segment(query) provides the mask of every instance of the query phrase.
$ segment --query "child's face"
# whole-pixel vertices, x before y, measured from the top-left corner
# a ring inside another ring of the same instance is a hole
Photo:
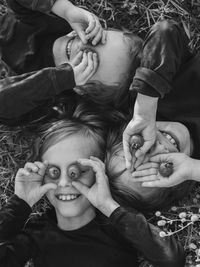
[[[190,139],[190,135],[188,130],[183,124],[175,122],[157,122],[157,126],[158,130],[157,135],[157,141],[150,151],[148,156],[152,156],[158,154],[174,152],[181,152],[186,154],[190,156],[192,152],[192,140]],[[147,197],[153,195],[159,188],[154,188],[142,187],[140,182],[133,182],[133,180],[130,171],[127,170],[125,166],[125,161],[123,147],[122,145],[110,160],[109,165],[109,169],[112,170],[112,175],[117,173],[121,174],[115,179],[118,179],[119,184],[125,187],[128,187],[129,190],[133,190],[133,192],[136,192],[143,197]]]
[[[65,218],[66,217],[79,217],[87,215],[93,208],[89,202],[76,188],[72,186],[72,182],[74,178],[70,175],[70,170],[78,170],[78,176],[77,180],[89,187],[91,187],[94,182],[95,178],[94,173],[91,168],[82,166],[76,162],[81,158],[88,158],[93,155],[94,157],[94,142],[77,134],[78,135],[72,135],[52,146],[42,155],[42,160],[47,160],[49,164],[44,179],[45,183],[57,183],[57,190],[51,190],[46,194],[50,202],[54,207],[56,211],[57,217]]]
[[[128,40],[121,31],[107,30],[107,39],[104,45],[100,43],[95,46],[88,44],[84,45],[78,36],[74,37],[70,37],[70,34],[59,38],[55,41],[53,48],[53,52],[56,66],[57,65],[68,62],[74,58],[80,50],[90,50],[97,53],[99,61],[99,65],[97,70],[91,79],[99,81],[107,85],[114,85],[121,82],[123,77],[129,72],[132,61],[130,54],[130,45]],[[69,51],[66,54],[66,48]]]

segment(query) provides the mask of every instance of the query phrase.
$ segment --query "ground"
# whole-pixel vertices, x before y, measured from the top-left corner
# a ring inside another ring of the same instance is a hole
[[[87,8],[99,16],[104,27],[124,28],[136,32],[143,38],[153,23],[161,19],[166,18],[172,18],[182,23],[189,38],[191,48],[198,51],[200,47],[200,0],[168,0],[146,1],[138,0],[132,1],[126,0],[122,1],[90,0],[84,0],[80,1],[72,1],[76,4]],[[199,209],[200,205],[200,190],[197,185],[192,193],[179,203],[174,204],[172,207],[165,211],[161,211],[150,214],[150,221],[161,226],[161,236],[174,234],[177,239],[183,244],[187,254],[187,262],[186,266],[195,267],[200,267],[200,213]],[[30,148],[34,139],[30,131],[22,127],[10,128],[0,125],[0,207],[8,198],[13,192],[13,183],[16,172],[18,168],[23,166],[30,156]],[[40,212],[46,208],[46,204],[43,200],[35,209]],[[0,3],[5,2],[1,0]]]

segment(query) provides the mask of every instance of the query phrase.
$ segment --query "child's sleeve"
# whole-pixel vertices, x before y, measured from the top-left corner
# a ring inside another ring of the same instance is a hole
[[[24,0],[7,0],[8,3],[11,8],[17,13],[21,13],[25,11],[25,9],[36,11],[38,11],[42,13],[47,13],[47,14],[51,12],[52,7],[56,1],[57,0],[28,0],[30,1]]]
[[[75,86],[75,83],[73,70],[70,65],[66,63],[56,68],[47,68],[37,71],[16,76],[8,77],[4,79],[0,80],[0,120],[1,122],[9,124],[9,120],[13,120],[17,121],[17,119],[45,103],[45,101],[51,100],[53,103],[58,95],[68,90],[72,90]]]
[[[171,90],[173,80],[175,76],[180,69],[181,65],[189,60],[192,56],[188,46],[189,40],[185,32],[179,25],[179,24],[171,20],[164,20],[155,24],[151,29],[145,40],[143,47],[140,67],[136,69],[136,72],[130,90],[135,91],[142,94],[154,97],[162,97]]]
[[[1,210],[0,213],[0,267],[9,267],[13,266],[18,267],[23,267],[28,260],[33,256],[36,251],[33,244],[33,241],[28,234],[23,231],[24,226],[32,210],[27,203],[19,198],[15,195],[13,195]]]
[[[129,244],[141,252],[146,259],[155,267],[185,267],[185,256],[183,248],[175,239],[173,236],[167,237],[160,237],[159,235],[160,229],[149,223],[147,221],[143,214],[139,213],[135,210],[130,208],[126,209],[122,207],[118,207],[110,216],[110,221],[119,234],[129,242]]]

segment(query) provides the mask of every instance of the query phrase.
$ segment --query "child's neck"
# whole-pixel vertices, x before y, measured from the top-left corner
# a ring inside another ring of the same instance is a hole
[[[96,214],[95,209],[92,207],[93,208],[89,209],[84,213],[80,216],[74,217],[64,217],[58,214],[57,215],[57,224],[59,228],[63,230],[70,231],[74,230],[79,229],[86,225],[95,218]]]

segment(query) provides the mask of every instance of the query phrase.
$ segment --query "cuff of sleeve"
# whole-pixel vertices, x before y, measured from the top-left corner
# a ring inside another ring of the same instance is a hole
[[[20,220],[21,221],[24,223],[27,219],[31,213],[32,211],[31,207],[29,206],[27,202],[20,198],[16,195],[14,194],[9,200],[7,204],[6,203],[6,208],[12,208],[9,210],[12,210],[12,214],[17,216]]]
[[[74,73],[73,69],[70,64],[65,63],[55,68],[54,67],[52,71],[50,74],[53,81],[54,87],[56,91],[56,94],[62,93],[63,91],[72,90],[76,85],[74,77]]]
[[[36,1],[32,1],[32,10],[36,10],[41,12],[44,13],[48,13],[46,14],[50,13],[53,6],[56,1],[57,0],[50,0],[46,1],[42,0],[34,0]]]
[[[111,223],[111,224],[116,225],[114,224],[118,224],[120,218],[127,214],[128,210],[120,206],[119,207],[115,209],[112,213],[109,218]],[[139,213],[135,210],[136,209],[131,208],[131,213],[134,214],[135,212],[135,215]]]
[[[142,67],[141,67],[137,69],[133,80],[132,87],[133,88],[137,90],[140,94],[140,89],[142,94],[142,87],[145,85],[138,87],[138,80],[143,82],[143,84],[145,83],[152,88],[152,89],[147,89],[147,87],[143,90],[148,91],[151,97],[152,90],[153,88],[157,94],[156,96],[158,96],[158,95],[162,98],[163,98],[165,94],[169,92],[171,89],[171,87],[169,83],[153,70]]]

